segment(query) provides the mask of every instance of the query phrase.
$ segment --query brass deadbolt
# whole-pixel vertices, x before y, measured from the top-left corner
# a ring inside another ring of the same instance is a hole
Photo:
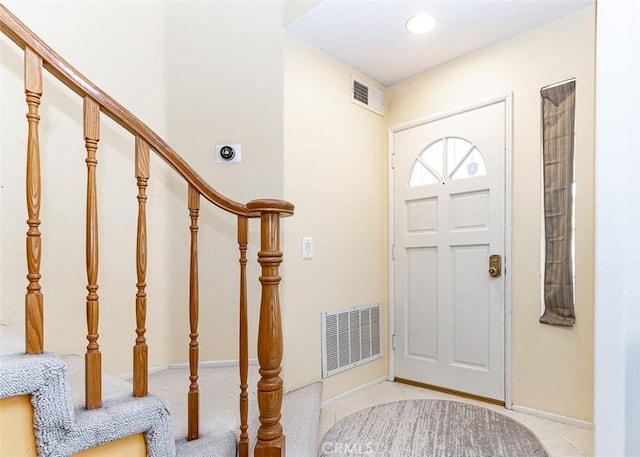
[[[500,255],[491,255],[489,258],[489,268],[488,272],[490,277],[496,278],[501,276],[502,268],[502,259]]]

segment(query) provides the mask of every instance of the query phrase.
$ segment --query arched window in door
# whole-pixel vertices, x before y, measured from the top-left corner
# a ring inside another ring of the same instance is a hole
[[[414,187],[438,183],[444,183],[445,179],[454,180],[464,179],[486,175],[486,165],[482,154],[474,144],[463,138],[457,137],[446,137],[434,141],[422,150],[417,156],[410,175],[409,187]]]

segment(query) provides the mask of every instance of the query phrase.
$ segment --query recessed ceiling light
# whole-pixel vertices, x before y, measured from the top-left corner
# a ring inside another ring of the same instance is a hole
[[[419,14],[412,17],[406,22],[406,29],[410,32],[416,34],[423,34],[427,33],[431,31],[435,28],[436,24],[436,20],[432,16],[425,14]]]

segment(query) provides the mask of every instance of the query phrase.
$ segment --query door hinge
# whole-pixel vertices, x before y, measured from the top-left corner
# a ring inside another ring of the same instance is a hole
[[[396,350],[396,336],[394,333],[392,336],[392,350]]]
[[[392,260],[395,260],[395,245],[392,245],[391,248],[391,252]]]
[[[395,169],[395,153],[392,153],[391,156],[391,168],[394,169]]]

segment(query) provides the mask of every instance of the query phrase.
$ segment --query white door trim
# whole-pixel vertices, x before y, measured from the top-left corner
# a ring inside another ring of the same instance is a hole
[[[395,277],[393,257],[393,246],[395,239],[394,216],[394,181],[393,166],[394,134],[398,132],[424,124],[500,102],[505,101],[505,257],[504,261],[505,283],[505,384],[505,408],[512,409],[512,367],[511,363],[512,353],[512,287],[510,266],[512,262],[512,199],[513,189],[512,185],[513,171],[513,93],[509,92],[503,95],[488,99],[460,108],[421,118],[388,128],[388,220],[389,240],[388,245],[389,275],[388,279],[389,309],[388,319],[389,325],[388,345],[389,353],[389,380],[395,380],[395,354],[393,348],[393,336],[395,332]]]

